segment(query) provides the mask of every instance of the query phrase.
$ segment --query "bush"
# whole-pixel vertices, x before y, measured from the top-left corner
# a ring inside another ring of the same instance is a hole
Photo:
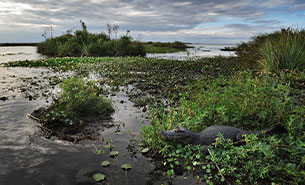
[[[292,64],[296,63],[300,63],[299,59],[304,59],[304,54],[300,54],[302,49],[303,53],[304,53],[305,30],[291,30],[291,28],[287,29],[281,29],[280,31],[276,31],[272,33],[260,34],[252,37],[248,42],[244,42],[240,44],[236,47],[236,54],[241,60],[245,62],[252,63],[258,67],[261,60],[267,58],[268,61],[272,60],[275,62],[268,63],[270,64],[275,63],[274,68],[276,68],[278,62],[282,66],[288,67],[287,63],[292,63],[288,60],[293,61]],[[264,64],[268,65],[265,61]],[[286,60],[288,62],[282,62]],[[298,61],[295,61],[296,58]]]
[[[82,118],[80,117],[93,116],[110,116],[114,111],[111,101],[106,99],[105,97],[101,96],[101,89],[96,86],[90,81],[86,84],[82,79],[73,77],[67,80],[60,84],[62,91],[57,101],[51,106],[52,110],[47,116],[45,122],[48,124],[52,124],[57,122],[62,123],[69,124],[73,124],[75,120]]]
[[[120,39],[112,39],[104,33],[96,34],[92,34],[88,32],[83,22],[82,23],[83,29],[75,31],[74,35],[70,34],[65,34],[61,36],[53,38],[50,38],[38,44],[38,52],[44,55],[60,57],[72,56],[76,57],[85,56],[145,56],[146,54],[144,47],[141,43],[137,41],[133,41],[132,38],[126,35],[121,37]]]
[[[285,69],[287,70],[291,70],[295,69],[304,70],[305,66],[305,31],[301,32],[297,30],[292,30],[288,28],[287,30],[282,30],[277,38],[271,38],[273,37],[267,39],[262,47],[259,51],[263,58],[261,63],[266,70],[273,72],[278,72]]]

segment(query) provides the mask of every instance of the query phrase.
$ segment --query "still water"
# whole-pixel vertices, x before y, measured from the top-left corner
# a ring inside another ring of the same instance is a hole
[[[222,48],[227,47],[233,47],[237,45],[235,44],[204,44],[199,43],[195,44],[187,44],[193,48],[188,48],[186,52],[167,53],[157,54],[147,54],[147,57],[152,58],[157,58],[168,59],[179,60],[194,59],[199,58],[206,57],[225,56],[223,57],[232,56],[236,56],[234,51],[221,51]]]
[[[170,178],[166,174],[166,170],[154,160],[141,154],[140,148],[134,140],[138,140],[140,136],[141,127],[149,124],[147,115],[139,109],[134,107],[132,102],[128,98],[125,92],[121,91],[114,96],[109,96],[114,103],[116,111],[112,119],[109,123],[115,125],[108,129],[100,131],[100,139],[96,141],[87,141],[77,144],[43,137],[40,130],[33,121],[26,117],[26,114],[32,112],[40,107],[44,107],[48,105],[52,102],[52,94],[58,93],[55,88],[48,86],[48,79],[55,76],[64,78],[67,74],[55,72],[42,68],[10,68],[0,67],[0,185],[43,185],[106,184],[195,184],[197,179],[188,175],[188,179],[184,179],[183,175],[176,175]],[[36,47],[0,47],[0,64],[10,61],[26,60],[33,60],[45,58],[36,52]],[[193,55],[198,56],[205,56],[206,53],[218,55],[219,47],[210,46],[194,45],[196,47],[188,50],[188,57]],[[105,140],[112,140],[113,149],[120,152],[117,158],[109,158],[110,151],[104,147]],[[106,181],[103,183],[95,183],[91,176],[96,173],[102,173],[106,175]],[[157,55],[153,56],[159,58],[177,57],[177,59],[182,59],[186,53],[177,53],[166,56]],[[124,172],[120,166],[125,163],[130,163],[133,167],[129,172]],[[112,164],[107,168],[103,168],[100,163],[105,160],[109,160]],[[106,152],[100,156],[95,153],[96,148],[101,149]]]
[[[37,47],[33,46],[17,46],[15,47],[0,47],[0,63],[9,62],[9,61],[28,60],[35,60],[40,59],[45,57],[37,52]]]

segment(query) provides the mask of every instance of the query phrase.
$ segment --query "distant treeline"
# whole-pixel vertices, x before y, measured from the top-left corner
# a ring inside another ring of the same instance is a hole
[[[44,55],[60,57],[73,56],[77,57],[84,56],[145,56],[146,54],[145,49],[142,43],[138,41],[133,41],[132,37],[128,36],[129,31],[127,31],[126,35],[122,36],[118,39],[116,39],[117,32],[118,26],[114,26],[113,29],[107,24],[109,36],[104,33],[96,34],[88,33],[85,23],[81,21],[82,29],[80,30],[76,30],[73,35],[69,32],[60,36],[52,38],[48,38],[43,42],[39,43],[37,51]],[[115,32],[115,39],[111,38],[111,30]]]
[[[38,43],[0,43],[0,47],[3,46],[38,46]]]
[[[187,48],[191,48],[185,44],[185,43],[177,41],[174,42],[143,42],[145,49],[147,53],[169,53],[182,51],[186,51]]]

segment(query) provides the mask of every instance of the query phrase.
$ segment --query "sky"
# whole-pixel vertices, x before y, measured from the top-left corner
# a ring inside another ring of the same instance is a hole
[[[42,35],[45,31],[50,37],[50,27],[52,27],[52,36],[60,36],[68,30],[74,31],[81,28],[80,20],[84,21],[87,27],[88,31],[94,33],[107,32],[107,24],[119,26],[118,36],[126,34],[126,30],[131,30],[130,34],[135,40],[148,41],[178,41],[196,43],[237,43],[244,41],[257,34],[273,32],[282,28],[290,27],[300,29],[305,28],[305,0],[192,0],[188,1],[180,0],[53,0],[0,0],[0,43],[7,42],[39,42],[45,39]]]

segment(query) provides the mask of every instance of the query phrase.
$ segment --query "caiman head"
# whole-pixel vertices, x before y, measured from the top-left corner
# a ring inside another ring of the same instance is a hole
[[[186,144],[190,144],[193,139],[197,136],[197,134],[185,128],[181,127],[175,127],[174,129],[166,131],[162,131],[161,130],[160,135],[164,136],[167,140],[180,143]]]

